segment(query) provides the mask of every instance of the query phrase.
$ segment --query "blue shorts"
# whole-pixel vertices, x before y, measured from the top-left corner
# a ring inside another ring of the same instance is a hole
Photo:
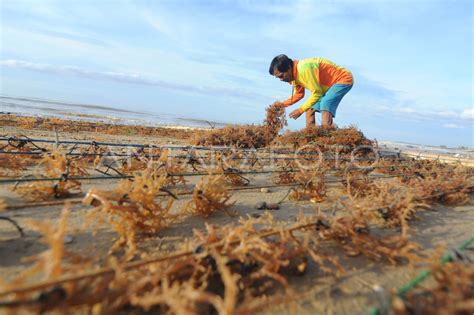
[[[318,112],[326,111],[331,112],[333,118],[335,117],[337,108],[342,99],[345,95],[352,88],[353,84],[335,84],[330,87],[327,91],[312,107],[312,109]]]

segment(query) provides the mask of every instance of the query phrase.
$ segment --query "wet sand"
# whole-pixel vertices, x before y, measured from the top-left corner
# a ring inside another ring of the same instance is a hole
[[[349,258],[345,257],[340,250],[334,249],[328,244],[328,250],[334,250],[334,255],[341,257],[347,274],[339,279],[322,274],[312,263],[304,277],[290,277],[291,290],[300,296],[296,303],[278,305],[274,303],[266,309],[262,310],[262,314],[291,314],[294,310],[298,314],[362,314],[378,302],[373,290],[373,285],[378,285],[388,290],[402,286],[415,276],[421,270],[406,265],[396,266],[373,262],[363,257]],[[274,203],[282,199],[288,192],[288,187],[276,187],[265,193],[257,189],[232,192],[232,200],[236,204],[230,210],[239,215],[233,218],[222,212],[215,213],[206,219],[198,217],[188,217],[162,230],[152,237],[148,237],[140,241],[139,248],[152,255],[157,256],[175,251],[188,238],[192,237],[192,229],[204,229],[205,222],[220,225],[238,221],[238,216],[261,215],[261,210],[257,210],[256,206],[263,201]],[[420,211],[411,225],[411,234],[414,241],[420,243],[427,252],[441,244],[452,248],[473,235],[474,208],[472,204],[462,206],[450,207],[435,204],[430,211]],[[39,241],[39,234],[25,227],[25,237],[19,238],[14,228],[8,222],[0,221],[0,277],[4,280],[11,279],[29,265],[22,262],[22,258],[36,254],[46,248]],[[74,204],[72,208],[68,226],[73,241],[66,245],[66,249],[86,256],[105,257],[116,236],[112,229],[106,225],[100,227],[96,235],[92,237],[92,228],[83,226],[85,214],[89,208],[80,204]],[[186,140],[170,136],[159,137],[127,135],[107,135],[90,132],[59,132],[60,140],[90,140],[107,142],[187,145]],[[331,192],[328,201],[320,203],[284,201],[280,209],[270,212],[278,220],[293,222],[300,211],[309,214],[319,209],[332,211]],[[43,207],[33,207],[6,211],[1,214],[12,218],[24,228],[28,219],[43,220],[57,220],[62,209],[61,205]],[[0,135],[27,135],[32,138],[55,139],[55,132],[40,130],[28,130],[10,126],[0,128]],[[8,205],[16,205],[25,203],[24,199],[11,191],[11,185],[0,185],[0,199],[5,199]],[[118,182],[109,181],[84,181],[81,191],[86,192],[93,186],[99,189],[110,190]],[[271,174],[249,175],[252,185],[267,184],[272,183]],[[189,201],[190,196],[180,196],[174,206],[176,212]],[[199,178],[193,176],[187,185],[190,190]],[[341,184],[330,184],[330,192],[341,188]]]

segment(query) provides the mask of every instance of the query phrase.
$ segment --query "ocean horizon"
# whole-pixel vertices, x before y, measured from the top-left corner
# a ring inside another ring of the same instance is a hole
[[[0,114],[14,114],[24,116],[53,117],[70,120],[84,120],[89,122],[128,125],[138,125],[156,127],[179,127],[200,128],[223,127],[232,123],[213,121],[190,117],[181,117],[169,114],[130,110],[103,105],[74,103],[56,100],[50,100],[28,97],[20,97],[0,95]],[[435,154],[462,155],[469,158],[474,157],[474,150],[471,148],[451,148],[444,146],[439,146],[429,145],[399,141],[394,141],[378,140],[378,144],[390,149],[406,151],[423,151]]]

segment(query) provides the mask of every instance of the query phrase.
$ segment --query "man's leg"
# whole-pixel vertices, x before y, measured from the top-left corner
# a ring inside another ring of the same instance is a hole
[[[333,117],[331,112],[327,111],[323,111],[321,112],[322,116],[322,121],[321,125],[324,127],[332,127],[333,123]]]
[[[335,84],[321,97],[320,102],[319,110],[322,115],[322,126],[329,127],[333,126],[333,118],[335,118],[337,108],[343,97],[349,92],[353,85],[345,84]]]
[[[306,128],[310,128],[311,127],[316,126],[315,112],[317,112],[311,108],[305,112],[306,116]]]

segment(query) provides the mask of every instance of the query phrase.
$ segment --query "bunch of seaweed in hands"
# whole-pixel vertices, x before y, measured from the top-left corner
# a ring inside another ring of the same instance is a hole
[[[263,125],[230,125],[223,128],[199,132],[192,142],[194,145],[211,146],[232,146],[240,148],[261,148],[269,145],[278,134],[279,131],[287,124],[285,116],[285,110],[277,103],[275,103],[266,108],[266,116]]]
[[[113,192],[101,191],[94,188],[90,189],[82,203],[95,205],[95,207],[89,211],[88,216],[89,221],[102,222],[106,220],[112,225],[119,236],[111,250],[112,252],[126,244],[126,251],[125,260],[130,260],[135,256],[136,248],[135,240],[138,233],[149,234],[153,234],[177,220],[180,215],[171,213],[171,208],[176,197],[166,188],[167,178],[159,175],[151,171],[136,174],[132,180],[124,180],[120,181],[117,188]],[[157,199],[157,195],[161,192],[165,192],[170,195],[166,198]]]
[[[265,137],[267,141],[267,144],[273,140],[277,136],[279,131],[287,125],[287,121],[285,115],[285,110],[283,106],[282,107],[280,103],[276,102],[275,103],[266,108],[266,117],[263,123],[263,128]]]
[[[71,179],[72,176],[83,176],[88,175],[88,171],[86,170],[85,161],[81,159],[67,158],[65,153],[59,148],[50,150],[50,152],[44,153],[33,171],[33,176],[40,178],[44,177],[43,174],[47,174],[47,178],[58,178],[58,182],[48,181],[43,181],[28,183],[22,183],[16,185],[11,189],[28,199],[35,200],[46,200],[52,197],[57,198],[64,198],[81,192],[81,183],[77,180]]]

